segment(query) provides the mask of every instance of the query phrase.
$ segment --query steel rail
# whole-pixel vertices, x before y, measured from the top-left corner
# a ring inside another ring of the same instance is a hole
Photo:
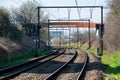
[[[52,80],[57,76],[59,72],[63,70],[70,62],[73,62],[77,55],[77,52],[75,52],[74,56],[67,62],[60,67],[51,74],[44,79],[45,80]]]
[[[70,60],[71,61],[64,64],[64,65],[59,68],[47,77],[43,80],[49,80],[56,79],[56,78],[61,71],[72,61]],[[88,54],[87,53],[89,52],[85,53],[85,60],[81,70],[80,71],[80,72],[76,80],[80,80],[85,69],[87,65],[88,59]],[[74,59],[76,55],[77,57],[77,51],[75,55],[74,54]]]
[[[34,62],[45,58],[59,51],[61,49],[56,50],[56,51],[44,56],[31,59],[31,60],[24,62],[13,66],[2,68],[4,69],[0,69],[0,74],[2,74],[11,70],[16,69],[14,68],[19,68],[20,67]]]
[[[51,58],[50,59],[40,63],[38,63],[34,65],[29,66],[19,70],[19,71],[13,73],[8,75],[6,75],[1,78],[0,79],[1,80],[7,80],[13,78],[21,73],[25,72],[25,71],[29,70],[38,66],[51,60],[63,54],[64,52],[65,54],[66,49],[64,49],[61,53]],[[14,69],[14,68],[13,67],[13,69]],[[11,69],[10,68],[10,70],[11,70]]]
[[[81,80],[80,79],[85,69],[88,62],[88,54],[87,53],[89,52],[85,53],[85,61],[81,70],[77,78],[77,80]]]

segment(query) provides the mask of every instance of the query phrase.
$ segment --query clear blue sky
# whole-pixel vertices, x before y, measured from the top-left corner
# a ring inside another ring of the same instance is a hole
[[[71,6],[69,5],[75,6],[75,0],[35,0],[36,2],[37,1],[38,2],[45,6],[69,6],[67,5]],[[93,5],[98,6],[107,6],[107,1],[109,0],[76,0],[78,1],[78,5],[81,6],[95,6]],[[0,6],[3,6],[9,9],[17,7],[19,7],[22,3],[23,2],[28,1],[26,0],[0,0]],[[60,18],[64,18],[68,17],[67,14],[67,9],[61,9],[57,10],[59,9],[56,9],[52,10],[54,9],[49,9],[50,13],[58,18],[58,17]],[[94,9],[93,12],[92,21],[97,22],[101,21],[100,20],[99,17],[100,19],[100,14],[99,16],[100,10],[98,9]],[[82,9],[80,10],[81,14],[81,18],[89,18],[90,16],[90,10],[88,9]],[[78,14],[77,9],[72,9],[71,12],[71,20],[72,18],[74,19],[79,18]],[[109,11],[105,10],[104,11],[104,17],[106,17],[106,13]],[[50,18],[53,18],[51,15]],[[32,0],[29,1],[35,1]]]

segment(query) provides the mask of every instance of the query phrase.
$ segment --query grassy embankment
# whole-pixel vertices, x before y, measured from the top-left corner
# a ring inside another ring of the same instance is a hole
[[[107,69],[104,71],[108,74],[106,78],[107,79],[108,78],[109,79],[116,80],[120,80],[120,51],[118,51],[112,54],[108,53],[109,52],[104,52],[103,57],[102,55],[102,60],[101,60],[103,63],[108,65]]]
[[[108,51],[104,50],[103,52],[103,56],[101,57],[101,61],[103,64],[107,64],[108,66],[105,71],[106,74],[107,72],[107,77],[106,75],[105,80],[120,80],[120,51],[116,51],[115,53],[109,53]],[[95,49],[89,49],[91,50],[87,50],[95,54],[96,56],[97,54],[97,50]],[[85,50],[89,47],[84,45],[81,47],[81,48]],[[76,48],[77,48],[76,44],[71,44],[71,47]],[[68,46],[68,45],[69,44],[65,45]]]
[[[14,55],[13,54],[11,60],[10,58],[10,62],[9,64],[8,59],[6,59],[2,61],[0,61],[0,67],[10,66],[15,64],[24,62],[32,58],[34,58],[36,53],[34,49],[32,52],[21,53],[25,55],[18,55],[18,53]],[[39,51],[38,50],[38,54],[42,56],[45,55],[51,51],[53,50],[46,48],[44,49],[43,49]],[[21,54],[20,52],[19,54]]]

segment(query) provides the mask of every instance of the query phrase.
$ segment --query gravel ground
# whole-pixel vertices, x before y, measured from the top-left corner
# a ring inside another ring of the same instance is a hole
[[[103,74],[102,76],[103,66],[100,62],[93,54],[89,53],[88,52],[89,59],[89,63],[87,64],[86,73],[84,76],[84,79],[82,80],[103,80]]]
[[[56,69],[62,65],[66,62],[70,60],[73,56],[71,53],[70,55],[68,51],[66,51],[67,53],[56,58],[51,60],[51,61],[48,62],[39,66],[38,66],[35,68],[23,73],[16,77],[10,80],[42,80],[46,77],[51,73],[56,70]]]
[[[83,65],[85,58],[84,54],[79,50],[78,51],[78,56],[76,58],[73,63],[69,64],[68,65],[61,73],[60,75],[59,73],[59,77],[58,75],[57,80],[76,80]]]
[[[72,50],[66,50],[66,54],[60,56],[54,59],[53,59],[50,61],[35,68],[23,73],[16,77],[10,80],[42,80],[54,71],[59,67],[65,63],[65,62],[69,61],[72,56],[73,56],[73,52],[75,51]],[[58,75],[60,76],[57,77],[57,80],[76,80],[77,75],[78,77],[79,72],[81,69],[81,67],[84,61],[84,57],[85,58],[83,53],[85,53],[85,51],[81,50],[79,50],[78,55],[74,62],[68,65],[62,73]],[[102,65],[98,59],[92,54],[89,53],[88,55],[89,57],[89,63],[87,65],[86,71],[81,80],[102,80],[103,78],[102,73],[102,69],[103,69]]]

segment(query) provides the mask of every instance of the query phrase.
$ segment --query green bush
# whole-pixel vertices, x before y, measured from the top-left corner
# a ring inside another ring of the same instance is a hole
[[[13,41],[21,41],[23,36],[23,34],[20,30],[16,29],[18,28],[13,25],[9,26],[8,25],[4,31],[6,32],[6,37],[11,39]]]

